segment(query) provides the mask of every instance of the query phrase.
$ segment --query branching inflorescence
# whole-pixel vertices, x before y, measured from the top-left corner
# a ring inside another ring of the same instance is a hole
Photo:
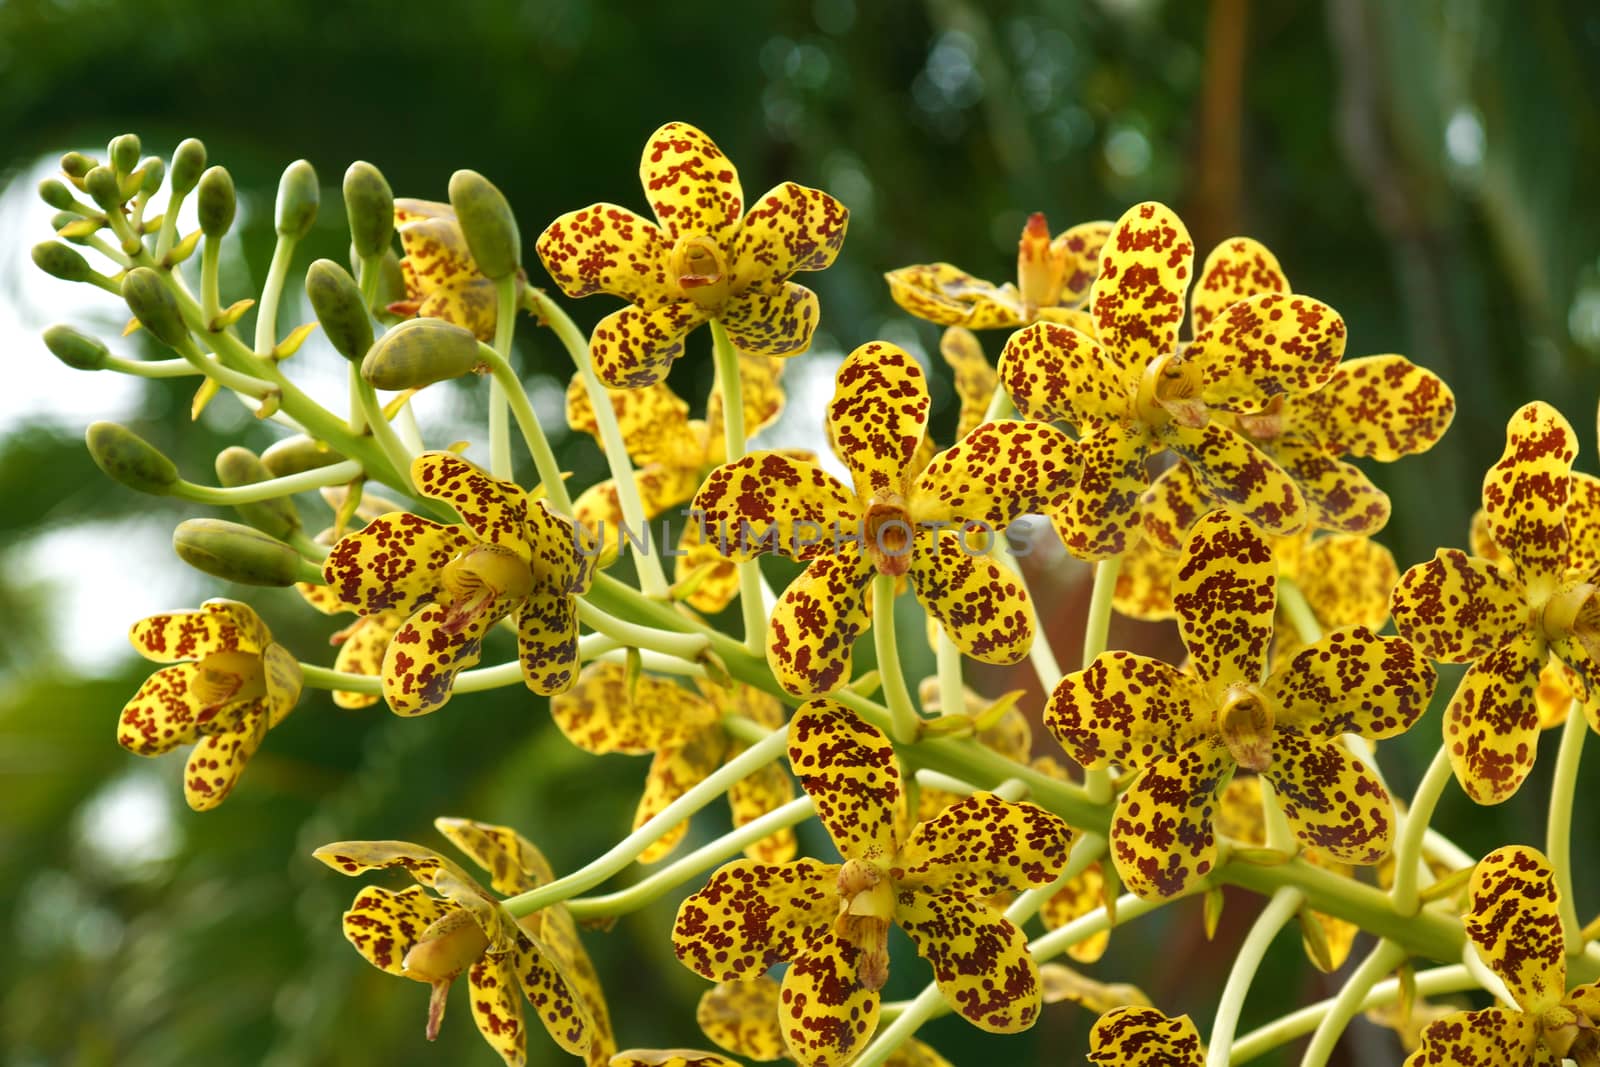
[[[1329,305],[1294,291],[1274,255],[1248,237],[1223,241],[1200,265],[1182,220],[1158,202],[1051,236],[1041,214],[1021,234],[1016,284],[992,285],[943,262],[891,271],[889,291],[907,312],[940,324],[962,411],[955,442],[941,451],[930,439],[928,371],[904,348],[869,340],[843,359],[824,423],[843,481],[813,452],[746,449],[783,408],[782,366],[810,346],[820,302],[792,277],[830,266],[846,239],[847,208],[828,194],[787,181],[747,204],[734,164],[697,128],[670,122],[646,144],[639,172],[655,221],[604,202],[559,216],[534,242],[542,265],[565,295],[623,299],[586,339],[527,271],[512,209],[482,175],[458,171],[447,203],[394,198],[377,169],[357,162],[343,182],[355,270],[318,260],[304,281],[317,320],[278,336],[278,310],[291,258],[317,212],[318,181],[304,161],[289,167],[278,194],[278,244],[261,298],[224,304],[217,268],[235,210],[232,180],[189,140],[165,163],[120,136],[102,163],[74,152],[44,188],[60,237],[33,252],[47,273],[121,294],[139,327],[177,354],[159,362],[127,358],[65,325],[46,331],[47,347],[74,368],[197,380],[194,414],[225,392],[292,431],[260,456],[235,447],[218,456],[218,487],[189,482],[157,449],[114,423],[89,427],[93,458],[126,487],[236,510],[243,523],[197,517],[174,535],[180,556],[220,579],[297,588],[315,611],[353,615],[333,668],[298,661],[245,604],[222,599],[134,624],[134,647],[163,666],[122,709],[117,740],[139,756],[191,746],[183,789],[197,812],[220,805],[307,687],[408,717],[439,712],[454,695],[519,684],[549,697],[556,725],[583,750],[652,755],[632,829],[592,863],[561,878],[516,830],[448,817],[437,826],[488,878],[407,842],[338,842],[315,855],[345,875],[401,867],[416,885],[363,888],[344,917],[344,935],[377,968],[432,986],[427,1036],[437,1033],[454,979],[465,975],[477,1028],[507,1064],[526,1061],[525,1001],[558,1047],[591,1063],[717,1065],[787,1056],[807,1066],[945,1063],[914,1032],[944,1010],[994,1033],[1030,1028],[1045,1005],[1068,999],[1097,1012],[1088,1059],[1118,1065],[1235,1064],[1311,1032],[1303,1063],[1322,1064],[1358,1010],[1394,1025],[1414,1064],[1600,1064],[1600,964],[1572,903],[1570,823],[1581,744],[1600,716],[1600,480],[1571,471],[1577,438],[1559,412],[1537,401],[1513,414],[1465,553],[1450,548],[1402,573],[1377,542],[1391,503],[1350,458],[1389,461],[1428,450],[1451,424],[1455,400],[1439,377],[1395,354],[1345,359],[1347,324]],[[1053,959],[1097,960],[1118,927],[1184,896],[1204,896],[1210,928],[1229,884],[1270,898],[1236,959],[1207,1038],[1188,1016],[1168,1017],[1135,988],[1095,983]],[[605,999],[575,923],[627,913],[683,888],[671,945],[684,966],[711,981],[698,1020],[717,1051],[618,1049]],[[1452,776],[1478,804],[1504,802],[1525,783],[1540,730],[1563,724],[1545,853],[1512,845],[1476,862],[1427,824]],[[1097,566],[1083,663],[1060,677],[1013,555],[1017,521],[1045,515],[1068,552]],[[602,444],[612,476],[571,496],[511,359],[517,312],[549,328],[574,360],[567,421]],[[1337,970],[1363,931],[1377,940],[1337,997],[1236,1039],[1239,1011],[1267,945],[1296,919],[1311,963]],[[1408,806],[1391,798],[1372,744],[1416,726],[1437,683],[1432,661],[1471,664],[1445,711],[1440,754]],[[490,378],[487,462],[427,444],[410,404],[419,389],[472,374]],[[1031,656],[1050,695],[1041,719],[1070,761],[1036,753],[1026,710],[965,687],[962,661],[1015,664]],[[349,393],[335,412],[295,386],[284,365],[318,328],[350,364]],[[1188,659],[1179,665],[1104,646],[1110,610],[1177,623]],[[733,830],[624,889],[585,897],[618,872],[672,855],[691,816],[726,794]],[[925,612],[940,669],[913,697],[898,652],[894,608],[907,589]],[[718,374],[701,419],[666,384],[670,368],[706,324]],[[896,924],[932,971],[922,997],[882,1005]],[[626,536],[684,507],[674,576]],[[319,490],[334,509],[332,528],[307,537],[292,499]],[[816,817],[839,860],[801,856],[794,826]],[[1459,1013],[1422,998],[1482,987],[1504,1003]],[[516,659],[480,667],[485,637],[501,625],[516,634]],[[771,553],[804,566],[774,598],[758,561]],[[540,477],[536,486],[513,481],[513,423]],[[971,330],[1009,331],[994,368]],[[871,632],[878,670],[858,674],[852,647]],[[179,234],[177,212],[193,196],[201,228]],[[608,572],[630,555],[638,588]],[[739,602],[738,633],[712,618]],[[165,214],[145,210],[165,185]]]

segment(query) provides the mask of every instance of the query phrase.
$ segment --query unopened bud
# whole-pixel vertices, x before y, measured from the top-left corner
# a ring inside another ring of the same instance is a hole
[[[245,523],[279,540],[286,539],[301,528],[301,520],[291,498],[284,497],[233,505]],[[224,450],[216,456],[215,467],[219,482],[225,487],[231,488],[267,481],[274,476],[257,455],[246,448],[234,446]]]
[[[180,143],[174,151],[172,158],[171,173],[171,187],[174,193],[181,196],[186,195],[195,188],[206,166],[207,154],[203,143],[197,139],[189,138]]]
[[[273,477],[282,477],[328,466],[340,461],[342,457],[320,442],[304,435],[296,435],[278,441],[264,451],[260,458],[263,465]]]
[[[305,279],[306,293],[324,333],[337,351],[352,363],[360,362],[372,347],[374,336],[371,318],[358,287],[348,272],[330,259],[318,259],[308,268]]]
[[[513,274],[520,268],[521,241],[519,230],[513,213],[503,194],[481,174],[470,170],[457,170],[449,182],[449,199],[475,262],[486,277],[497,280]]]
[[[179,524],[173,534],[173,546],[178,556],[197,570],[225,580],[245,584],[267,586],[289,586],[304,576],[305,563],[294,549],[258,530],[240,524],[218,519],[191,519]]]
[[[151,158],[140,169],[141,182],[139,191],[148,197],[159,191],[166,173],[166,167],[163,161],[158,158]]]
[[[120,211],[123,198],[121,192],[121,188],[116,175],[110,167],[102,165],[92,169],[84,179],[85,190],[96,203],[107,212]]]
[[[291,164],[283,173],[278,190],[276,206],[276,228],[277,234],[299,240],[309,231],[316,217],[320,198],[319,187],[314,169],[308,161],[302,159]]]
[[[357,161],[350,166],[344,177],[343,192],[349,227],[358,257],[365,258],[379,254],[390,246],[394,230],[393,212],[394,198],[388,182],[376,167],[364,161]]]
[[[97,165],[97,161],[82,153],[74,151],[63,155],[60,162],[62,172],[73,178],[81,180]]]
[[[479,369],[483,365],[478,342],[473,332],[440,319],[420,318],[406,321],[390,330],[374,344],[362,362],[361,375],[375,387],[387,390],[414,389],[461,376]]]
[[[232,178],[226,168],[214,166],[206,170],[200,179],[197,189],[197,214],[202,231],[207,238],[218,239],[226,233],[234,221],[236,210],[236,195]]]
[[[108,156],[115,172],[122,175],[130,174],[137,168],[142,148],[140,138],[134,134],[124,134],[112,139],[108,147]]]
[[[63,280],[78,282],[87,281],[95,274],[85,258],[74,249],[58,241],[47,241],[33,246],[32,257],[35,265],[45,272]]]
[[[181,481],[176,465],[156,448],[123,426],[112,422],[99,421],[90,425],[86,432],[86,442],[94,462],[105,473],[120,484],[139,491],[156,495],[166,495]]]
[[[180,346],[188,339],[189,333],[183,321],[176,299],[163,283],[158,273],[151,268],[137,267],[128,272],[122,283],[122,294],[131,312],[153,336],[172,347]]]
[[[47,347],[61,362],[80,370],[98,370],[104,367],[109,357],[109,351],[103,343],[66,325],[54,325],[44,331],[43,338]]]
[[[48,205],[55,209],[64,211],[71,210],[76,202],[72,193],[65,183],[53,178],[41,181],[38,190],[41,199]]]

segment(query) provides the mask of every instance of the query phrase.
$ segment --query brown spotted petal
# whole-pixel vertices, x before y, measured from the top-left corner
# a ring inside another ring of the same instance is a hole
[[[1291,287],[1276,257],[1263,245],[1249,237],[1234,237],[1219,243],[1206,258],[1190,296],[1190,326],[1196,336],[1206,331],[1216,317],[1234,303],[1265,293],[1288,293]]]
[[[841,459],[850,467],[859,501],[898,494],[904,496],[910,480],[910,463],[923,441],[931,402],[924,373],[914,357],[898,346],[885,342],[869,342],[852,351],[837,371],[834,396],[828,410],[828,430]]]
[[[491,876],[491,887],[500,895],[508,896],[530,891],[554,879],[554,872],[542,852],[521,834],[508,827],[465,819],[440,817],[434,821],[435,828]]]
[[[1342,317],[1328,305],[1306,296],[1269,291],[1226,306],[1183,352],[1182,360],[1201,370],[1200,399],[1210,408],[1244,414],[1262,411],[1274,396],[1309,393],[1327,383],[1344,353],[1346,331]]]
[[[753,290],[731,297],[718,317],[726,329],[730,340],[738,350],[757,356],[787,357],[804,352],[809,346],[820,314],[818,297],[809,288],[787,281],[775,293]]]
[[[962,653],[984,663],[1005,664],[1018,662],[1026,656],[1034,638],[1033,618],[1021,580],[1012,570],[975,551],[973,545],[960,535],[946,530],[940,535],[919,533],[909,575],[917,597]]]
[[[712,982],[758,977],[777,962],[794,959],[828,930],[839,914],[838,865],[803,859],[784,864],[768,864],[747,860],[734,861],[718,869],[703,888],[685,899],[678,910],[673,932],[674,949],[681,963]]]
[[[1523,590],[1503,576],[1494,563],[1451,549],[1438,549],[1433,560],[1413,566],[1402,575],[1393,595],[1392,610],[1397,630],[1432,659],[1454,663],[1474,662],[1526,630],[1528,610]]]
[[[1539,714],[1534,694],[1546,655],[1544,642],[1532,634],[1519,636],[1482,657],[1467,670],[1446,710],[1443,735],[1458,782],[1471,798],[1481,804],[1497,804],[1513,795],[1531,770],[1537,753]]]
[[[1261,773],[1272,783],[1283,812],[1297,838],[1305,845],[1344,863],[1372,866],[1388,854],[1393,834],[1393,805],[1388,794],[1374,774],[1337,742],[1311,737],[1297,730],[1278,726],[1273,739],[1271,767]]]
[[[933,818],[914,827],[895,860],[893,874],[896,884],[936,891],[956,891],[983,897],[1047,886],[1062,872],[1075,834],[1061,819],[1032,804],[1007,801],[981,790],[946,807]]]
[[[608,1061],[608,1067],[742,1067],[737,1062],[714,1053],[690,1049],[629,1049],[617,1053]]]
[[[1213,421],[1196,430],[1172,422],[1161,428],[1159,438],[1166,447],[1188,462],[1203,490],[1223,506],[1269,534],[1281,536],[1300,532],[1312,516],[1299,487],[1268,455],[1237,432]]]
[[[424,931],[458,905],[434,897],[420,886],[410,886],[396,893],[373,885],[361,890],[343,916],[343,931],[346,938],[368,962],[391,975],[409,977],[401,962]]]
[[[684,352],[686,334],[710,320],[710,312],[688,299],[676,299],[649,310],[629,306],[608,315],[597,324],[590,336],[590,356],[599,379],[610,388],[625,389],[647,387],[665,379],[673,364]]]
[[[1355,733],[1374,740],[1392,737],[1407,730],[1427,708],[1437,680],[1435,671],[1412,643],[1402,638],[1379,637],[1363,626],[1334,631],[1296,655],[1268,678],[1263,690],[1275,710],[1277,726],[1301,728],[1310,736],[1331,739]]]
[[[547,947],[519,930],[516,937],[515,952],[511,959],[515,968],[514,973],[523,993],[550,1035],[562,1049],[579,1057],[589,1052],[597,1033],[594,1023],[579,987]]]
[[[1091,290],[1088,307],[1095,319],[1096,336],[1114,361],[1136,378],[1154,358],[1174,352],[1193,270],[1194,245],[1181,219],[1169,208],[1155,201],[1136,204],[1120,218],[1102,249],[1099,272]]]
[[[1356,624],[1378,630],[1388,619],[1391,598],[1399,580],[1399,572],[1389,548],[1365,537],[1341,534],[1335,534],[1316,539],[1304,550],[1296,567],[1295,582],[1325,630]]]
[[[1552,406],[1536,401],[1520,409],[1508,423],[1506,446],[1500,460],[1484,475],[1483,500],[1490,536],[1513,560],[1525,586],[1540,586],[1548,596],[1568,565],[1569,537],[1565,522],[1569,493],[1569,472],[1577,450],[1576,436],[1567,422]]]
[[[1150,481],[1144,464],[1152,449],[1150,437],[1143,429],[1118,426],[1110,427],[1080,439],[1077,451],[1083,463],[1076,486],[1064,503],[1047,511],[1067,551],[1083,561],[1097,561],[1124,553],[1138,537],[1141,518],[1140,500]]]
[[[940,325],[978,330],[1017,327],[1026,322],[1020,296],[1012,284],[996,286],[946,262],[903,267],[885,274],[892,299],[904,310],[917,317]]]
[[[988,361],[976,336],[964,327],[952,326],[944,331],[940,344],[941,356],[952,371],[954,387],[960,403],[955,437],[959,440],[985,420],[986,414],[999,383],[997,371]]]
[[[1452,391],[1437,375],[1398,355],[1378,355],[1348,360],[1338,365],[1328,383],[1320,389],[1297,398],[1288,410],[1292,429],[1319,441],[1333,453],[1389,461],[1431,449],[1452,423],[1456,405]]]
[[[1083,435],[1132,419],[1128,376],[1115,360],[1093,337],[1069,326],[1040,322],[1012,334],[1000,357],[998,374],[1019,412],[1027,418],[1067,421]]]
[[[556,695],[550,702],[552,718],[567,737],[580,747],[596,754],[619,752],[637,755],[683,744],[717,721],[718,711],[699,694],[666,678],[642,675],[630,682],[625,664],[599,660],[584,667],[578,685],[570,692]]]
[[[791,769],[816,806],[818,816],[844,859],[889,860],[897,852],[896,815],[900,800],[900,772],[891,743],[885,734],[839,703],[826,699],[810,701],[797,709],[788,727],[788,752]]]
[[[199,610],[155,615],[135,623],[130,630],[130,642],[141,655],[156,662],[167,663],[200,659],[214,652],[260,652],[270,641],[270,635],[254,610],[239,602],[220,599],[208,600]]]
[[[675,298],[666,273],[671,244],[656,225],[629,210],[609,203],[598,203],[560,216],[545,229],[536,242],[536,252],[561,290],[570,297],[583,297],[598,292],[610,293],[647,309]]]
[[[1090,1063],[1114,1067],[1205,1067],[1205,1050],[1193,1021],[1186,1015],[1171,1020],[1157,1009],[1139,1006],[1125,1006],[1108,1011],[1097,1020],[1091,1033]]]
[[[1045,423],[1006,420],[986,422],[976,427],[950,448],[936,454],[915,481],[910,494],[910,517],[915,524],[979,522],[997,533],[1023,515],[1041,513],[1064,504],[1081,466],[1075,443],[1063,432]]]
[[[1560,1004],[1566,993],[1566,957],[1553,867],[1543,854],[1525,845],[1500,847],[1478,863],[1469,882],[1466,932],[1481,957],[1506,983],[1517,1003],[1528,1013],[1537,1016]]]
[[[830,693],[850,682],[853,645],[870,624],[866,589],[877,572],[870,555],[849,549],[839,554],[814,558],[803,572],[792,581],[774,608],[767,634],[766,653],[768,664],[785,691],[805,698]]]
[[[764,1062],[780,1059],[785,1052],[779,1020],[779,982],[765,975],[747,980],[721,982],[701,995],[697,1008],[696,1021],[705,1035],[721,1048],[749,1059]]]
[[[471,531],[460,525],[445,526],[406,512],[393,512],[379,517],[335,543],[324,564],[323,574],[329,588],[337,590],[340,600],[365,615],[387,612],[408,614],[441,596],[442,571],[456,556],[476,543]]]
[[[1170,756],[1165,756],[1149,763],[1119,799],[1112,821],[1110,841],[1114,862],[1125,886],[1145,899],[1177,896],[1194,888],[1215,867],[1217,851],[1213,822],[1217,807],[1217,795],[1235,764],[1221,740],[1205,739]]]
[[[514,483],[496,479],[474,464],[451,452],[425,452],[413,460],[411,473],[420,493],[453,507],[480,541],[508,547],[526,559],[529,551],[524,529],[530,507],[527,495]]]
[[[1404,1067],[1505,1067],[1512,1065],[1535,1067],[1559,1067],[1560,1061],[1542,1047],[1537,1019],[1522,1012],[1496,1007],[1477,1011],[1453,1013],[1429,1025],[1423,1034],[1422,1044],[1405,1062]]]
[[[641,157],[639,175],[648,200],[663,230],[671,239],[704,235],[721,245],[739,223],[743,212],[742,189],[736,169],[709,136],[689,123],[668,122],[655,131],[646,144]]]
[[[715,546],[724,557],[742,562],[773,551],[797,560],[810,560],[833,550],[837,540],[860,534],[861,513],[849,489],[817,464],[775,451],[757,451],[712,470],[694,498],[693,506],[705,543]]]
[[[1310,511],[1309,524],[1315,528],[1360,535],[1374,534],[1386,525],[1391,513],[1391,501],[1359,468],[1336,457],[1314,443],[1297,437],[1284,436],[1274,441],[1268,449],[1271,457],[1298,486]]]
[[[1098,769],[1109,766],[1140,767],[1182,751],[1210,732],[1213,703],[1195,678],[1160,660],[1118,650],[1101,653],[1086,669],[1066,675],[1055,689],[1044,711],[1044,722],[1072,758],[1085,768]]]
[[[809,940],[783,977],[780,998],[780,1020],[785,1044],[791,1057],[804,1067],[843,1067],[856,1057],[876,1030],[880,1006],[879,992],[864,985],[858,974],[863,951],[853,942],[843,939],[830,928]]]
[[[704,728],[680,744],[662,747],[652,759],[643,790],[635,811],[632,828],[637,830],[717,769],[722,760],[727,744],[726,736],[719,727]],[[688,831],[689,822],[685,820],[657,839],[638,856],[639,863],[654,863],[668,855]],[[762,857],[756,857],[771,862],[783,862],[793,857]]]
[[[1199,518],[1220,507],[1202,487],[1189,463],[1179,461],[1160,473],[1140,497],[1143,530],[1146,540],[1161,551],[1172,554],[1180,553],[1190,531]]]
[[[733,285],[736,291],[752,284],[783,282],[798,271],[819,271],[831,265],[841,248],[846,235],[849,214],[845,206],[829,194],[791,181],[776,186],[752,203],[732,244]]]
[[[1277,566],[1264,539],[1243,520],[1227,512],[1215,512],[1199,521],[1188,538],[1172,590],[1182,638],[1199,674],[1215,693],[1235,682],[1256,683],[1263,680],[1276,605]]]
[[[1042,1003],[1037,968],[1027,948],[1026,935],[986,902],[964,893],[900,889],[894,919],[915,943],[919,954],[933,967],[935,979],[947,1003],[976,1027],[992,1033],[1016,1033],[1030,1028],[1036,1020]]]

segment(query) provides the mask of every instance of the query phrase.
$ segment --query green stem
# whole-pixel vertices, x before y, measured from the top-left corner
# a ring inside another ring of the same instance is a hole
[[[201,285],[200,307],[206,330],[210,332],[218,332],[213,325],[221,311],[220,296],[220,255],[221,237],[215,238],[208,235],[202,240]]]
[[[580,620],[592,629],[621,642],[628,647],[650,650],[692,662],[702,657],[710,647],[710,642],[705,636],[666,631],[643,626],[612,616],[580,596],[578,603]]]
[[[228,367],[218,360],[207,357],[192,337],[185,337],[175,350],[192,366],[223,387],[250,398],[264,405],[273,397],[279,397],[281,403],[281,392],[277,384]]]
[[[1092,590],[1086,619],[1081,668],[1086,670],[1106,649],[1115,588],[1121,565],[1121,556],[1113,556],[1096,563]],[[1112,786],[1109,767],[1094,770],[1085,769],[1085,785],[1091,798],[1099,804],[1111,800]]]
[[[154,248],[153,258],[157,263],[164,259],[172,248],[176,238],[178,214],[187,194],[174,191],[170,196],[164,212]]]
[[[1233,1065],[1242,1064],[1313,1031],[1338,1002],[1338,997],[1327,999],[1280,1018],[1244,1036],[1233,1046]],[[1432,969],[1416,974],[1415,986],[1418,997],[1433,996],[1477,989],[1477,983],[1464,966],[1457,964]],[[1389,978],[1374,985],[1361,1001],[1356,1010],[1367,1011],[1399,1001],[1402,994],[1402,986],[1398,978]]]
[[[948,716],[967,712],[961,653],[942,626],[937,627],[936,651],[937,675],[938,690],[942,714]]]
[[[113,356],[107,358],[104,369],[144,378],[157,379],[202,375],[204,371],[194,366],[190,361],[183,359],[173,359],[153,361],[136,361]]]
[[[505,481],[513,480],[513,463],[511,454],[508,409],[509,394],[513,391],[522,392],[521,384],[513,373],[509,382],[497,373],[491,383],[488,410],[488,421],[491,473],[495,478]],[[516,274],[510,274],[496,281],[497,311],[493,348],[508,368],[515,323]],[[548,483],[548,476],[541,466],[540,477]]]
[[[1570,955],[1581,953],[1585,946],[1576,907],[1571,848],[1571,829],[1575,790],[1584,741],[1588,732],[1588,723],[1580,703],[1573,700],[1564,725],[1552,784],[1547,826],[1546,853],[1554,872],[1558,906],[1564,934],[1566,952]]]
[[[801,796],[722,836],[656,872],[632,886],[607,895],[567,900],[566,907],[577,920],[614,917],[633,912],[651,903],[704,871],[736,856],[748,846],[778,831],[795,825],[811,817],[814,812],[814,803],[809,796]]]
[[[411,477],[412,455],[387,419],[374,387],[361,376],[358,368],[352,367],[351,386],[355,393],[356,406],[361,413],[366,432],[377,444],[379,449],[393,468],[399,472],[406,490],[415,493],[414,484]]]
[[[1301,1061],[1301,1067],[1324,1067],[1345,1030],[1377,983],[1406,960],[1404,948],[1385,940],[1379,943],[1350,976],[1321,1021]]]
[[[897,646],[895,610],[895,577],[879,573],[874,577],[872,587],[872,629],[885,702],[891,720],[890,735],[897,743],[910,745],[919,738],[922,722],[913,705],[904,674]]]
[[[721,795],[730,787],[783,755],[787,742],[787,728],[781,726],[693,787],[600,857],[578,871],[533,890],[508,899],[503,904],[513,916],[521,917],[570,898],[599,884],[625,868],[653,843]]]
[[[359,461],[347,460],[326,466],[303,471],[298,473],[233,487],[214,487],[183,481],[173,490],[172,495],[200,503],[222,506],[232,506],[276,499],[329,486],[345,484],[359,476],[363,469]]]
[[[255,326],[254,347],[256,354],[264,358],[269,358],[276,343],[276,330],[279,307],[289,268],[297,242],[294,237],[280,234],[276,242],[258,307]]]
[[[1282,888],[1275,892],[1265,909],[1260,913],[1236,956],[1221,997],[1209,1039],[1206,1067],[1227,1067],[1231,1062],[1233,1040],[1244,1001],[1266,952],[1284,925],[1291,920],[1304,902],[1304,895],[1292,888]]]
[[[326,559],[330,552],[329,546],[313,540],[302,531],[297,529],[291,532],[284,538],[285,542],[298,551],[305,559],[315,562],[320,562]]]
[[[558,463],[524,391],[509,363],[495,350],[480,344],[479,353],[489,366],[496,382],[500,384],[502,397],[507,401],[522,433],[551,506],[558,514],[571,517],[573,509]]]
[[[1419,907],[1419,876],[1423,868],[1422,845],[1426,829],[1437,803],[1453,774],[1447,749],[1442,744],[1418,786],[1411,804],[1402,818],[1399,840],[1395,848],[1395,880],[1392,891],[1393,908],[1401,915],[1415,914]]]
[[[738,354],[720,321],[713,319],[710,325],[712,337],[717,386],[722,398],[725,450],[724,463],[731,463],[744,456],[747,440]],[[752,559],[736,564],[740,583],[740,596],[746,647],[755,655],[764,651],[768,623],[758,560]]]
[[[568,315],[541,290],[529,289],[534,311],[554,332],[571,359],[584,385],[596,422],[624,521],[635,532],[644,532],[647,521],[635,474],[609,393],[598,379],[585,340]],[[659,550],[635,554],[641,591],[652,599],[665,600],[670,599],[670,588],[661,565]]]

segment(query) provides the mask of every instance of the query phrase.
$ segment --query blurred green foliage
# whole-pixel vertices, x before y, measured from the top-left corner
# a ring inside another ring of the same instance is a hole
[[[1600,350],[1600,216],[1588,198],[1600,158],[1600,11],[1586,4],[1287,2],[797,0],[740,5],[498,0],[453,8],[417,3],[222,5],[185,0],[12,0],[0,6],[0,168],[19,174],[41,159],[134,129],[150,153],[197,135],[233,173],[247,212],[224,291],[239,295],[271,254],[271,197],[283,165],[305,156],[324,182],[323,213],[296,263],[345,253],[336,181],[353,158],[378,163],[400,195],[441,198],[454,168],[479,168],[508,194],[528,239],[559,212],[599,199],[644,207],[634,174],[643,138],[663,120],[686,119],[709,131],[740,167],[748,195],[788,177],[830,189],[853,209],[841,263],[813,280],[825,307],[819,351],[843,350],[884,333],[933,349],[935,331],[898,313],[878,276],[890,267],[942,259],[1004,281],[1025,214],[1044,209],[1056,230],[1154,196],[1179,206],[1203,251],[1236,231],[1260,237],[1278,254],[1296,287],[1339,307],[1351,327],[1351,355],[1398,351],[1446,376],[1461,402],[1455,429],[1431,455],[1374,471],[1396,502],[1386,541],[1404,566],[1463,539],[1482,471],[1498,454],[1508,413],[1536,396],[1562,407],[1589,448]],[[0,399],[0,612],[8,621],[0,652],[0,953],[0,1060],[20,1065],[406,1064],[488,1062],[459,996],[437,1048],[422,1041],[425,991],[373,971],[338,936],[338,915],[357,887],[310,861],[310,848],[332,838],[399,837],[436,845],[431,817],[451,813],[518,825],[565,871],[588,861],[628,824],[643,761],[581,755],[551,727],[540,701],[517,689],[476,696],[422,721],[338,709],[315,691],[268,743],[232,800],[205,818],[181,810],[178,756],[146,765],[114,747],[112,719],[148,668],[128,653],[98,677],[73,664],[67,598],[21,565],[51,543],[109,555],[139,574],[178,569],[175,559],[131,554],[127,523],[168,528],[193,510],[139,497],[103,481],[80,446],[81,425]],[[591,937],[623,1045],[700,1045],[691,1014],[702,984],[670,958],[668,901]],[[1097,974],[1140,983],[1163,1007],[1205,1020],[1255,901],[1236,897],[1214,944],[1203,941],[1196,902],[1120,931]],[[214,419],[187,424],[188,387],[151,382],[121,416],[194,473],[230,442],[264,446],[266,429]],[[924,1031],[953,1061],[1074,1062],[1085,1044],[1085,1015],[1058,1006],[1027,1036],[989,1039],[948,1018]],[[8,370],[66,396],[81,380],[18,332],[39,327],[19,299],[27,247],[46,234],[2,230],[0,315],[9,328]],[[1471,851],[1540,838],[1548,755],[1517,801],[1483,813],[1452,792],[1436,821]],[[1284,936],[1250,998],[1246,1027],[1334,989]],[[1065,563],[1034,578],[1061,649],[1074,648],[1085,595],[1083,568]],[[306,612],[291,593],[248,594],[286,644],[314,651],[337,624]],[[1409,792],[1437,738],[1437,713],[1384,753],[1392,782]],[[1600,908],[1600,862],[1592,806],[1578,805],[1580,916]],[[1344,1045],[1349,1064],[1398,1061],[1387,1034],[1357,1026]],[[523,363],[565,383],[558,348],[523,323]],[[712,375],[703,337],[673,379],[682,396],[703,398]],[[927,973],[900,941],[888,997],[911,995]],[[571,437],[557,445],[582,485],[601,474],[597,450]],[[1119,625],[1112,640],[1171,648],[1165,630]],[[612,308],[602,297],[572,308],[585,327]],[[1030,684],[1025,672],[981,676],[991,689]],[[554,1048],[534,1033],[530,1061],[555,1062]],[[460,413],[469,418],[483,397],[462,390]],[[245,595],[195,583],[198,595]],[[715,808],[696,833],[717,832]]]

